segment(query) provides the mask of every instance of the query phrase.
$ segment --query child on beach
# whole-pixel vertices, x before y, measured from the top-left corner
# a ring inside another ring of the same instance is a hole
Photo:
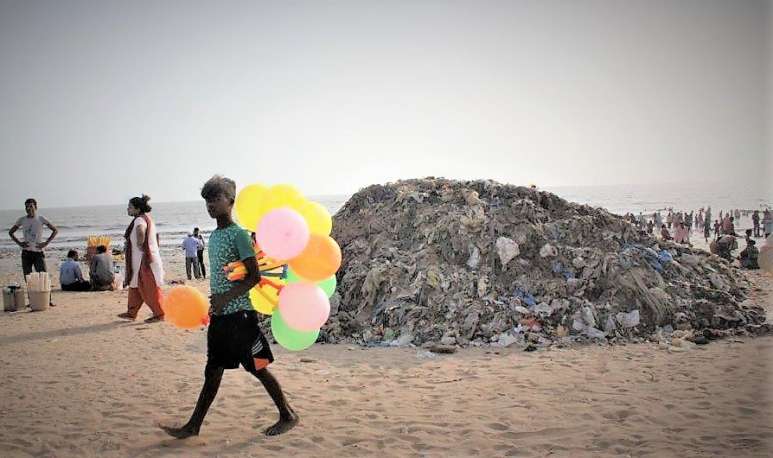
[[[167,433],[176,438],[184,438],[198,434],[205,416],[218,391],[224,369],[235,369],[240,365],[260,381],[274,402],[279,412],[279,420],[264,432],[270,436],[281,434],[289,430],[297,424],[299,417],[290,406],[278,382],[266,367],[274,360],[267,340],[260,329],[258,317],[251,304],[248,293],[259,282],[260,276],[252,242],[248,233],[233,222],[231,214],[235,199],[235,182],[225,177],[215,176],[204,184],[200,195],[205,199],[208,214],[217,221],[217,228],[212,233],[209,240],[210,280],[211,294],[210,321],[207,337],[207,361],[204,372],[205,380],[195,408],[189,421],[181,427],[161,426]],[[226,264],[241,260],[248,271],[243,281],[229,282],[223,269]]]

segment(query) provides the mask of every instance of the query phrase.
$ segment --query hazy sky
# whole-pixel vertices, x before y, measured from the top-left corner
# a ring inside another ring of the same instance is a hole
[[[19,207],[26,196],[36,196],[47,206],[121,203],[145,191],[156,201],[195,200],[202,182],[216,172],[235,178],[238,184],[290,182],[308,194],[342,194],[372,183],[430,175],[458,178],[491,178],[516,184],[565,185],[749,180],[749,186],[769,187],[773,168],[773,123],[770,119],[773,93],[768,82],[773,74],[773,22],[769,0],[621,1],[387,1],[348,1],[202,2],[0,1],[0,152],[3,162],[1,208]]]

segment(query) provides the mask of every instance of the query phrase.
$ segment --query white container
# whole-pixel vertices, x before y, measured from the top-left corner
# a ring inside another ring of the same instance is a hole
[[[124,280],[123,275],[122,273],[116,273],[114,276],[113,289],[117,291],[123,290],[123,284]]]
[[[30,306],[33,311],[43,311],[48,309],[50,302],[51,294],[50,290],[46,291],[29,291]]]

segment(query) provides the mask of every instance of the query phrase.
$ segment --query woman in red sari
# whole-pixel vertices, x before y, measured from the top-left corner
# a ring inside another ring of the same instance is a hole
[[[139,310],[144,302],[150,307],[154,315],[144,322],[151,323],[163,320],[161,284],[163,284],[164,272],[159,249],[158,236],[154,222],[148,214],[152,209],[148,204],[150,197],[144,195],[140,197],[134,197],[129,202],[127,210],[128,215],[133,217],[132,221],[125,233],[126,275],[123,285],[129,287],[128,308],[127,312],[117,315],[121,318],[132,320],[136,319]]]

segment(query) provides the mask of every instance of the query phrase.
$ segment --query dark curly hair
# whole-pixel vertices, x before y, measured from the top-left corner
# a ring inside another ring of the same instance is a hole
[[[206,200],[212,198],[222,195],[229,199],[233,204],[236,194],[236,185],[233,180],[219,175],[215,175],[206,182],[202,188],[200,196]]]
[[[134,197],[129,200],[129,203],[140,211],[140,212],[145,213],[150,212],[152,208],[148,203],[150,200],[149,196],[143,194],[141,197]]]

